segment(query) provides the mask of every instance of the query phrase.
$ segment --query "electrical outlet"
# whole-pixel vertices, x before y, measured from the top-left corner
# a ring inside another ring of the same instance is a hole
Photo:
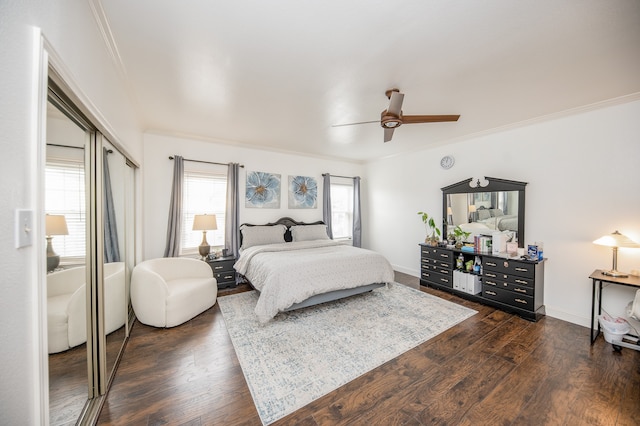
[[[15,214],[15,242],[16,248],[31,246],[33,243],[33,210],[25,209],[16,209]]]

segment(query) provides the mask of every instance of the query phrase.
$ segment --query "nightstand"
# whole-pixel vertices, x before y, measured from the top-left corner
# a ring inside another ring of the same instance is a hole
[[[228,256],[226,257],[219,257],[215,259],[207,259],[207,262],[213,270],[213,276],[216,277],[218,289],[233,287],[237,286],[236,279],[236,272],[233,267],[237,259],[235,256]]]

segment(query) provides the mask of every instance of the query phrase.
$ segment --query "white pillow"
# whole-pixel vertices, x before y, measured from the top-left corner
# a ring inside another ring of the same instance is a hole
[[[242,248],[245,249],[252,246],[279,243],[285,243],[284,234],[287,228],[283,225],[279,224],[278,225],[260,226],[249,226],[243,225],[240,229],[242,233]]]
[[[295,225],[290,228],[293,242],[316,240],[328,240],[329,238],[327,232],[326,225],[322,224],[315,225]]]

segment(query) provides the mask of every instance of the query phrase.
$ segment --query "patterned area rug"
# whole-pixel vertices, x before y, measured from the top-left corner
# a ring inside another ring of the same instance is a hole
[[[220,297],[218,301],[236,352],[262,422],[267,425],[287,415],[433,337],[476,313],[470,309],[397,283],[392,283],[386,288],[377,289],[372,292],[287,313],[281,313],[268,323],[260,325],[253,311],[258,297],[255,291]]]

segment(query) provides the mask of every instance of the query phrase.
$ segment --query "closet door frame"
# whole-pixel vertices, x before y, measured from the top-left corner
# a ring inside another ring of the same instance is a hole
[[[40,32],[37,31],[34,56],[36,60],[34,82],[34,103],[36,107],[34,114],[34,125],[37,129],[34,135],[35,153],[34,166],[36,170],[37,182],[34,189],[35,199],[36,230],[34,237],[37,250],[35,273],[38,287],[36,309],[38,343],[36,347],[38,360],[37,375],[39,379],[35,396],[40,424],[49,424],[49,384],[46,311],[47,303],[44,210],[44,170],[46,162],[46,114],[49,79],[53,82],[79,117],[91,127],[90,138],[85,155],[88,176],[87,199],[87,310],[87,354],[88,398],[76,424],[94,424],[104,403],[107,391],[118,365],[117,360],[111,370],[107,372],[104,306],[103,270],[104,228],[102,193],[103,189],[102,148],[105,139],[120,152],[134,169],[139,167],[114,136],[105,120],[75,82],[54,49]],[[125,336],[117,358],[122,355],[134,317],[129,313],[125,325]],[[135,172],[131,190],[136,192]],[[134,236],[136,219],[134,216]]]

